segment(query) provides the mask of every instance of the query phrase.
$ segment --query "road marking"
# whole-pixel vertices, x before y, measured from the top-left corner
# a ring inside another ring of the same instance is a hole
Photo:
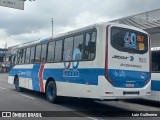
[[[36,98],[32,97],[31,97],[27,95],[21,94],[21,96],[23,96],[27,98],[34,99]]]
[[[7,88],[1,87],[0,88],[1,89],[3,90]]]
[[[80,115],[84,117],[87,117],[88,119],[97,120],[98,120],[98,119],[91,117],[89,117],[83,114],[76,112],[74,112],[75,114]]]

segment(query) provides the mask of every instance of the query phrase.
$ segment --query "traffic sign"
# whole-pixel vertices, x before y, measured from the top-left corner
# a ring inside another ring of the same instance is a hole
[[[0,6],[8,7],[17,9],[24,10],[24,0],[0,0]]]

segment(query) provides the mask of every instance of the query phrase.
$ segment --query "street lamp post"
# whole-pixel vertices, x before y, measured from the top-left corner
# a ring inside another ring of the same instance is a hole
[[[5,63],[6,61],[6,53],[7,47],[7,43],[5,43]]]
[[[52,28],[52,38],[53,36],[53,18],[51,18]]]

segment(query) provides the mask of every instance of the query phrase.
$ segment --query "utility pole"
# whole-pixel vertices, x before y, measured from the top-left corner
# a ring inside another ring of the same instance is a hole
[[[7,43],[5,43],[5,63],[6,61],[6,53],[7,47]]]
[[[51,18],[52,28],[52,38],[53,36],[53,18]]]

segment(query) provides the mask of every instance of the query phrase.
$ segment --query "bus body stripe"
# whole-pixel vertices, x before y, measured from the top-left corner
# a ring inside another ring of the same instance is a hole
[[[39,73],[39,78],[40,88],[40,92],[44,92],[43,79],[43,74],[44,68],[44,64],[42,64],[41,63],[39,72],[38,75]]]
[[[30,78],[32,79],[33,89],[34,90],[38,91],[42,91],[45,90],[43,85],[43,81],[46,82],[46,80],[50,77],[54,78],[57,81],[61,82],[65,82],[69,80],[71,83],[82,84],[90,83],[92,85],[98,85],[98,76],[105,76],[105,69],[103,68],[97,68],[87,69],[89,68],[83,69],[78,68],[79,74],[79,76],[77,77],[65,77],[63,74],[64,68],[58,69],[46,69],[44,65],[34,65],[34,68],[32,69],[13,69],[11,70],[9,75],[11,76],[15,76],[18,72],[19,73],[19,77],[26,78]],[[140,88],[144,87],[145,84],[144,84],[147,79],[149,75],[149,72],[145,71],[135,71],[116,69],[109,69],[109,72],[113,80],[118,81],[114,83],[113,82],[113,87],[125,88],[129,88],[125,85],[128,84],[133,84],[127,80],[135,81],[134,82],[134,86],[131,87],[136,88]],[[32,74],[32,76],[30,77],[30,74]],[[27,74],[24,74],[25,73]]]
[[[31,73],[29,74],[31,74],[32,84],[33,90],[38,91],[40,91],[40,85],[39,81],[40,83],[39,78],[39,73],[38,75],[40,68],[40,64],[34,64],[33,67],[33,69],[31,69]],[[18,71],[17,72],[21,71],[23,74],[22,70],[24,69],[21,69]],[[23,76],[25,79],[26,77],[26,75]],[[22,75],[21,76],[20,74],[18,75],[22,77]],[[24,70],[25,72],[27,71],[25,70]]]

